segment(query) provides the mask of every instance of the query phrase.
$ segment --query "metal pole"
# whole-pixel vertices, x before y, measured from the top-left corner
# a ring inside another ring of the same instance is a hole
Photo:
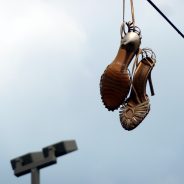
[[[14,170],[14,175],[18,177],[22,176],[26,174],[31,173],[31,184],[40,184],[40,169],[50,166],[57,163],[57,157],[62,156],[69,153],[74,151],[77,150],[77,145],[75,141],[76,140],[70,140],[66,141],[62,141],[58,143],[53,144],[43,148],[42,151],[38,152],[34,152],[28,153],[24,155],[18,157],[11,160],[12,169]]]
[[[165,18],[166,21],[175,29],[178,33],[179,34],[184,38],[184,36],[181,32],[180,30],[179,32],[179,29],[166,17],[161,11],[151,0],[147,0],[157,11],[161,14],[163,18]]]
[[[40,184],[40,176],[39,169],[35,168],[33,169],[31,169],[31,184]]]

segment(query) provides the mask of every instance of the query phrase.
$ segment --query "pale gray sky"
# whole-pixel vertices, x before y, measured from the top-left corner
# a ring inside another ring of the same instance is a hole
[[[184,151],[184,132],[183,101],[184,87],[183,83],[184,73],[183,51],[184,45],[183,40],[153,8],[145,1],[135,1],[135,12],[137,25],[142,29],[142,47],[151,47],[157,55],[157,63],[152,75],[156,96],[150,97],[151,103],[151,111],[141,125],[131,132],[125,131],[120,125],[118,111],[108,112],[104,107],[100,99],[99,86],[100,77],[106,67],[114,58],[117,52],[120,41],[119,31],[122,18],[122,1],[72,0],[16,0],[0,0],[0,104],[0,143],[1,147],[0,158],[0,184],[23,184],[30,183],[30,175],[18,178],[14,176],[9,161],[13,158],[32,151],[38,151],[43,147],[62,140],[76,139],[79,149],[78,151],[58,159],[58,164],[41,171],[41,184],[58,183],[119,184],[125,183],[130,184],[183,184],[184,176],[184,163],[183,159]],[[183,10],[184,2],[180,0],[153,0],[183,33],[184,31],[184,14]],[[127,1],[126,20],[130,20],[129,0]]]

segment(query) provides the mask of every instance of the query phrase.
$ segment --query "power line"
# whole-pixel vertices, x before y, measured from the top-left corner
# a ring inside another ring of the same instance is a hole
[[[170,21],[161,11],[151,0],[146,0],[162,15],[162,17],[164,17],[169,24],[183,37],[184,39],[184,34]]]

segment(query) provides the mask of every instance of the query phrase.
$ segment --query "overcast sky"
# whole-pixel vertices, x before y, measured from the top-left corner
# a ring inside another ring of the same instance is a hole
[[[106,0],[59,0],[0,0],[0,124],[0,184],[23,184],[30,183],[30,174],[17,179],[13,174],[10,163],[11,159],[29,152],[37,151],[46,146],[62,140],[75,139],[78,145],[79,150],[58,159],[58,164],[41,171],[41,183],[46,184],[55,183],[76,184],[149,184],[183,184],[184,178],[184,114],[183,110],[184,98],[183,72],[184,64],[183,54],[184,44],[183,40],[153,8],[145,1],[135,1],[136,24],[142,29],[142,47],[151,47],[157,55],[157,64],[153,70],[152,77],[156,95],[150,98],[151,102],[151,111],[141,125],[131,132],[125,130],[120,126],[118,111],[110,112],[104,108],[100,98],[99,87],[100,77],[108,64],[113,60],[118,50],[120,39],[119,31],[122,20],[122,1]],[[177,26],[184,33],[184,23],[183,0],[153,0],[160,8]],[[126,21],[130,20],[130,14],[129,1],[126,1]]]

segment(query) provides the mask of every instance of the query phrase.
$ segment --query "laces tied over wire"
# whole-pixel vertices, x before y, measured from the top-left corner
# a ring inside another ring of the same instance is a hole
[[[134,7],[133,0],[130,0],[131,10],[132,21],[134,30],[135,30],[135,18]]]
[[[131,13],[132,21],[130,21],[126,23],[125,20],[125,5],[126,7],[125,2],[125,0],[123,0],[123,22],[121,26],[120,33],[122,39],[126,34],[125,27],[127,24],[128,30],[128,32],[133,31],[135,32],[137,27],[135,25],[135,20],[134,7],[133,0],[130,0],[131,9]]]
[[[125,17],[125,0],[123,0],[123,22],[121,26],[120,31],[121,39],[125,36],[126,32],[125,31],[125,24],[126,26]]]

